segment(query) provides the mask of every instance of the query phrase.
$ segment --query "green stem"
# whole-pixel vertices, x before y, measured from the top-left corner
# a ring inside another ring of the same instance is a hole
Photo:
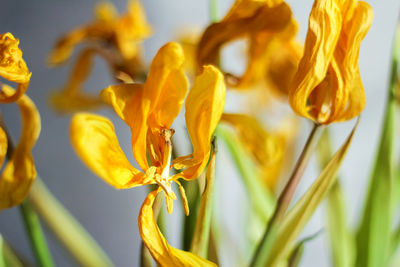
[[[3,257],[5,264],[6,267],[22,267],[24,266],[23,262],[25,261],[20,260],[20,259],[10,247],[4,239],[2,241],[2,248],[1,248],[3,255]],[[25,266],[30,266],[29,264],[25,264]]]
[[[37,262],[39,266],[45,267],[54,266],[50,251],[49,250],[39,219],[36,213],[32,207],[30,201],[27,199],[19,205],[22,217],[24,221],[25,227],[28,233],[31,246],[35,256]],[[0,125],[3,129],[7,136],[8,147],[7,148],[7,158],[10,159],[14,152],[15,147],[11,137],[5,124],[0,115]]]
[[[216,22],[218,21],[218,0],[209,0],[209,6],[210,18],[211,22],[215,23]]]
[[[27,198],[22,204],[21,202],[20,209],[21,213],[24,220],[25,227],[28,233],[29,239],[33,249],[38,265],[44,267],[49,267],[54,266],[50,252],[47,246],[47,244],[39,219],[30,202]]]
[[[317,144],[320,131],[324,128],[321,125],[315,124],[310,134],[302,152],[296,164],[291,176],[282,192],[278,198],[277,205],[273,214],[267,225],[265,232],[252,260],[251,265],[256,267],[263,266],[265,261],[268,254],[267,252],[272,244],[270,240],[274,240],[273,235],[277,232],[280,223],[284,217],[298,184],[299,183],[314,150]],[[271,235],[273,237],[268,237]]]
[[[202,194],[200,208],[197,221],[195,228],[190,251],[204,258],[207,258],[209,244],[210,230],[211,219],[213,208],[213,198],[215,175],[216,153],[215,139],[213,139],[213,148],[207,170],[205,179],[206,183],[204,191]]]

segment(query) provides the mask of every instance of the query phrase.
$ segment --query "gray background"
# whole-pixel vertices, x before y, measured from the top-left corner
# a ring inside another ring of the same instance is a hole
[[[137,226],[137,217],[140,206],[146,194],[146,188],[118,191],[107,185],[91,173],[79,160],[70,146],[68,131],[70,116],[57,116],[49,107],[47,101],[49,92],[64,84],[71,65],[60,69],[48,69],[45,64],[45,59],[55,40],[60,34],[92,19],[92,8],[96,1],[60,0],[25,1],[19,0],[1,0],[0,11],[0,32],[11,32],[20,40],[25,59],[33,75],[28,93],[37,105],[42,119],[42,132],[33,152],[38,171],[50,189],[79,220],[97,240],[108,253],[117,266],[137,266],[140,241]],[[368,1],[373,7],[375,16],[372,27],[362,45],[360,56],[360,68],[367,96],[367,105],[363,114],[359,128],[341,171],[352,226],[356,225],[359,216],[376,145],[384,107],[391,47],[391,41],[400,5],[400,0]],[[154,35],[145,42],[145,57],[149,62],[160,46],[166,42],[175,39],[177,30],[192,27],[204,28],[208,22],[208,8],[207,1],[183,0],[145,0],[144,4],[149,22],[154,26]],[[235,256],[240,249],[240,233],[244,230],[243,213],[247,201],[243,187],[226,154],[221,153],[219,159],[217,193],[218,209],[224,212],[221,217],[225,227],[225,238],[238,245],[227,246],[222,257],[222,266],[240,266]],[[33,259],[21,221],[18,209],[14,208],[1,212],[0,217],[0,231],[7,239],[30,259]],[[302,266],[329,266],[329,254],[324,233],[308,244],[302,262]],[[85,87],[96,91],[111,84],[105,64],[98,60],[92,77]],[[308,15],[313,1],[289,1],[300,24],[300,38],[304,39]],[[181,217],[180,204],[175,202],[175,212],[168,218],[171,229],[167,236],[170,244],[178,246],[180,238],[178,233]],[[0,108],[13,135],[18,136],[20,120],[17,109],[12,105],[2,105]],[[113,118],[121,145],[130,159],[130,134],[126,126],[108,111],[102,111]],[[58,266],[70,266],[74,263],[49,234],[47,239],[51,245],[53,255]],[[350,130],[354,122],[330,125],[335,134],[334,144],[338,147]],[[324,213],[320,207],[302,235],[308,235],[322,228],[324,221]],[[308,169],[301,184],[298,196],[302,193],[317,175],[315,168],[312,164]],[[232,1],[220,0],[220,14],[224,13]],[[120,11],[125,9],[125,0],[114,1]],[[179,129],[183,127],[179,122],[175,127]]]

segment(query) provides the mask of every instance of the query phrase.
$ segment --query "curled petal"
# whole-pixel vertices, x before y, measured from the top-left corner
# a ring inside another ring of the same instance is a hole
[[[184,58],[181,46],[177,43],[171,42],[161,47],[152,62],[149,74],[144,86],[140,107],[137,111],[136,119],[130,123],[132,132],[132,149],[136,160],[142,169],[147,169],[148,165],[146,155],[146,138],[149,125],[153,128],[169,128],[175,118],[178,114],[187,90],[187,80],[183,72],[183,66]]]
[[[58,40],[55,46],[51,52],[48,59],[48,63],[51,67],[65,63],[71,56],[76,45],[82,42],[87,38],[88,32],[86,28],[82,27],[83,28],[78,28],[63,36]]]
[[[288,5],[281,1],[275,1],[279,3],[273,3],[273,1],[237,1],[228,14],[221,22],[212,24],[206,29],[199,43],[197,53],[197,60],[199,69],[206,64],[215,64],[217,60],[220,48],[229,42],[240,38],[262,32],[279,32],[285,29],[291,21],[291,11]]]
[[[136,57],[140,54],[140,48],[137,44],[143,40],[151,35],[152,31],[151,27],[147,22],[144,10],[139,1],[135,0],[129,0],[127,8],[128,12],[118,20],[116,27],[116,37],[117,45],[121,53],[124,58],[129,59]]]
[[[13,90],[12,95],[8,92],[0,92],[0,103],[9,103],[15,101],[23,95],[28,88],[30,80],[31,74],[22,56],[22,52],[18,46],[19,44],[19,39],[17,39],[10,33],[0,34],[0,76],[12,82],[18,83],[18,87],[16,91]]]
[[[318,123],[327,124],[337,121],[349,120],[360,114],[365,105],[365,96],[359,73],[358,62],[359,51],[361,42],[370,28],[373,16],[371,7],[365,2],[353,0],[349,1],[316,1],[310,14],[309,29],[307,36],[304,55],[299,65],[289,97],[290,103],[295,112],[302,116],[310,118]]]
[[[10,33],[0,34],[0,76],[1,76],[10,81],[23,84],[29,83],[31,75],[27,66],[25,62],[22,57],[22,52],[18,46],[19,44],[19,39],[17,39]]]
[[[250,35],[247,60],[248,62],[245,72],[239,77],[235,79],[227,79],[227,84],[236,89],[244,89],[253,88],[254,85],[266,78],[267,84],[274,92],[280,92],[287,96],[288,87],[293,77],[300,59],[302,48],[294,39],[295,35],[297,34],[298,28],[297,22],[292,18],[283,30],[276,32],[262,31]]]
[[[188,132],[193,145],[193,152],[191,158],[178,158],[175,162],[187,167],[179,176],[188,179],[195,179],[204,169],[207,163],[210,154],[211,146],[211,138],[220,119],[224,108],[225,100],[225,94],[226,90],[223,76],[219,70],[210,65],[204,67],[202,74],[196,77],[194,84],[186,100],[185,107],[186,111],[185,116]]]
[[[325,79],[328,68],[333,56],[337,42],[339,38],[342,24],[342,20],[340,8],[335,0],[329,0],[325,1],[316,1],[310,14],[309,23],[309,29],[307,34],[303,56],[299,64],[298,72],[295,75],[292,87],[289,94],[289,101],[294,111],[300,115],[311,118],[310,111],[314,106],[308,107],[308,99],[313,90]]]
[[[364,90],[359,71],[358,61],[361,42],[366,35],[372,23],[373,14],[371,6],[368,3],[359,1],[357,6],[355,6],[352,15],[351,20],[343,24],[342,33],[335,52],[335,59],[338,64],[344,80],[344,85],[347,89],[348,93],[347,97],[344,101],[345,103],[343,108],[337,112],[331,115],[331,121],[342,121],[351,119],[359,115],[364,108],[366,100]]]
[[[33,147],[39,135],[41,127],[40,116],[35,105],[27,95],[23,95],[17,102],[22,118],[22,129],[20,139],[14,151],[6,165],[0,179],[0,209],[5,209],[20,204],[27,196],[32,183],[36,177],[36,171],[32,154],[31,153]],[[4,84],[2,89],[6,96],[12,95],[16,92],[12,88]]]
[[[130,188],[154,182],[154,179],[147,177],[141,172],[132,166],[121,149],[115,133],[113,124],[108,119],[104,117],[86,113],[79,113],[72,118],[70,132],[71,141],[77,153],[81,159],[88,167],[105,181],[118,189]]]
[[[81,92],[83,85],[88,78],[91,70],[93,66],[93,58],[97,50],[89,48],[80,53],[80,54],[67,83],[63,90],[52,94],[50,101],[55,110],[62,112],[71,112],[82,110],[86,110],[96,108],[104,104],[101,100],[97,95],[93,95],[87,94]]]
[[[138,220],[140,234],[144,243],[149,250],[152,256],[159,266],[168,267],[168,266],[185,267],[210,266],[216,266],[215,264],[200,257],[192,253],[180,250],[170,246],[160,231],[155,220],[152,207],[158,191],[156,190],[148,194],[141,208]]]

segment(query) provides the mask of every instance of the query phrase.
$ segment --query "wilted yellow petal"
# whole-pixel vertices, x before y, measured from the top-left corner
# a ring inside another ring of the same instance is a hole
[[[238,133],[241,141],[253,156],[261,170],[261,177],[264,182],[269,188],[274,189],[279,177],[280,172],[282,171],[282,167],[285,154],[289,141],[285,133],[279,131],[271,132],[267,132],[257,119],[244,114],[225,114],[222,115],[221,120],[232,125]]]
[[[33,158],[31,151],[39,135],[41,127],[40,120],[40,116],[35,105],[28,96],[22,95],[17,102],[22,118],[22,129],[20,139],[11,157],[8,161],[4,169],[0,179],[0,209],[5,209],[20,204],[25,199],[29,192],[30,187],[36,176],[36,171]],[[15,90],[4,84],[2,89],[6,96],[10,96],[14,94]]]
[[[365,36],[372,22],[372,9],[367,3],[360,1],[345,1],[330,0],[324,1],[316,0],[309,17],[309,29],[307,35],[303,57],[300,62],[289,96],[290,103],[294,111],[300,115],[314,120],[318,123],[326,124],[336,121],[348,120],[360,114],[365,104],[365,98],[358,68],[358,57],[361,41]]]
[[[266,61],[264,62],[265,66],[265,73],[264,73],[268,88],[282,96],[287,96],[289,92],[290,87],[298,66],[300,59],[302,55],[302,46],[298,42],[293,40],[289,41],[283,41],[276,37],[273,42],[269,45]]]
[[[18,46],[19,44],[19,39],[17,39],[10,33],[0,34],[0,76],[12,82],[18,83],[18,87],[16,91],[11,95],[6,92],[0,92],[0,103],[7,103],[16,101],[20,96],[24,94],[28,87],[31,75],[27,66],[25,62],[22,57],[22,52]]]
[[[137,110],[139,109],[142,98],[143,84],[122,84],[120,85],[112,85],[107,88],[102,90],[101,94],[101,98],[107,103],[113,106],[114,109],[118,116],[130,126],[135,119],[137,114]]]
[[[101,45],[108,44],[116,48],[124,60],[129,60],[140,57],[140,42],[145,38],[149,36],[151,32],[151,28],[148,24],[145,17],[144,12],[138,1],[128,1],[128,13],[118,17],[114,6],[109,2],[99,4],[95,10],[95,20],[88,24],[77,28],[61,37],[55,46],[49,57],[49,65],[56,65],[61,64],[69,59],[75,47],[80,43],[89,41],[94,43],[98,43]]]
[[[65,63],[71,56],[76,45],[84,41],[88,34],[86,28],[82,27],[74,30],[60,37],[50,54],[48,59],[48,63],[50,66],[54,66]]]
[[[71,141],[77,153],[89,168],[104,180],[116,188],[121,189],[133,187],[154,182],[154,180],[145,177],[145,175],[130,164],[120,147],[114,129],[113,124],[106,118],[101,116],[85,113],[79,113],[72,118],[70,132]]]
[[[182,49],[179,44],[171,42],[161,47],[152,62],[149,74],[145,83],[139,108],[137,110],[136,120],[130,123],[132,134],[132,149],[135,158],[139,165],[143,170],[148,168],[146,152],[146,143],[149,124],[153,127],[168,129],[179,112],[181,106],[187,89],[187,80],[182,70],[183,66],[184,58]]]
[[[3,165],[5,157],[6,157],[8,146],[8,141],[7,136],[3,129],[3,128],[0,127],[0,168]]]
[[[288,5],[282,1],[257,1],[252,0],[248,1],[236,1],[235,3],[224,19],[209,26],[204,33],[199,43],[197,53],[197,61],[199,69],[205,64],[216,64],[218,59],[219,51],[223,46],[231,42],[240,38],[249,38],[250,43],[248,64],[244,76],[229,84],[237,87],[246,87],[255,80],[258,80],[265,73],[264,69],[265,61],[263,58],[269,42],[276,36],[286,31],[292,32],[292,28],[295,27],[292,36],[296,33],[297,25],[291,16],[291,11]]]
[[[174,266],[179,267],[187,267],[210,266],[216,266],[215,264],[200,257],[192,253],[184,251],[171,247],[165,239],[159,229],[155,220],[152,207],[158,191],[156,190],[148,194],[141,208],[138,220],[140,234],[144,243],[149,250],[152,256],[159,266],[166,267]]]
[[[87,110],[101,106],[104,104],[101,100],[97,95],[92,95],[85,93],[81,93],[83,85],[88,78],[91,70],[93,66],[93,58],[96,52],[97,51],[93,49],[89,48],[81,52],[75,65],[71,73],[68,81],[66,85],[62,91],[53,93],[51,96],[50,101],[54,109],[60,112],[72,112],[82,110]]]
[[[204,67],[202,74],[196,77],[194,84],[186,100],[185,107],[186,111],[185,116],[188,132],[192,142],[193,148],[192,158],[185,157],[176,159],[174,162],[188,168],[177,176],[187,179],[193,179],[197,178],[207,164],[211,148],[211,138],[220,119],[224,108],[225,100],[225,94],[226,90],[223,76],[219,70],[210,65]]]
[[[17,39],[10,33],[0,34],[0,75],[10,81],[18,83],[29,83],[31,75],[27,66],[25,62],[22,57],[22,52],[18,46],[19,44],[19,39]]]
[[[130,59],[139,55],[140,49],[138,43],[144,39],[150,36],[152,32],[151,26],[147,22],[144,10],[139,1],[135,0],[128,0],[128,4],[127,6],[128,12],[118,20],[116,27],[116,37],[117,45],[123,57],[127,59]]]
[[[111,21],[115,20],[118,16],[118,13],[115,7],[111,2],[105,1],[106,2],[101,2],[96,5],[94,11],[94,17],[97,19],[95,20],[106,21]]]

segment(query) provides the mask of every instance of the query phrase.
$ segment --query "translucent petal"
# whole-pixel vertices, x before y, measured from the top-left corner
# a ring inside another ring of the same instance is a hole
[[[187,81],[185,76],[182,71],[183,67],[184,58],[182,49],[178,43],[168,43],[160,48],[152,62],[149,74],[145,83],[140,104],[140,108],[136,110],[135,120],[130,122],[132,133],[132,150],[135,158],[141,168],[145,170],[148,166],[146,155],[148,127],[157,128],[169,128],[175,118],[178,114],[187,90]]]

